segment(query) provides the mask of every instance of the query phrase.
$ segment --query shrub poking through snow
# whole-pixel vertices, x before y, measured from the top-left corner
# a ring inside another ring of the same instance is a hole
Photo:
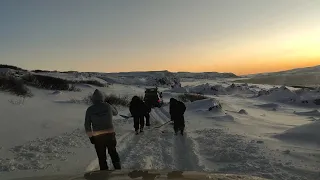
[[[82,90],[78,88],[74,85],[76,84],[71,84],[69,88],[69,92],[70,91],[80,92]]]
[[[70,90],[69,81],[60,78],[56,78],[54,77],[41,75],[35,74],[29,74],[24,76],[23,75],[23,79],[28,85],[33,86],[39,88],[47,89],[52,90]]]
[[[81,81],[77,81],[74,83],[83,84],[88,84],[100,87],[104,87],[107,85],[96,80],[83,80]]]
[[[242,109],[237,113],[242,114],[248,115],[246,114],[248,114],[246,110]]]
[[[22,80],[12,76],[5,75],[1,75],[0,78],[0,89],[4,91],[7,91],[11,93],[19,96],[30,97],[32,96],[32,94],[30,90],[25,86]]]
[[[24,69],[14,66],[10,65],[2,64],[0,64],[0,68],[6,68],[15,70],[26,71]]]
[[[200,94],[194,94],[186,93],[181,95],[180,96],[179,94],[178,99],[184,102],[189,102],[187,101],[193,102],[199,100],[207,99],[209,98],[205,96]]]
[[[89,84],[100,87],[105,87],[105,84],[102,83],[96,80],[89,80],[73,81],[55,77],[42,75],[36,74],[26,74],[28,75],[24,75],[22,78],[25,82],[27,84],[34,87],[39,88],[53,90],[57,90],[76,91],[80,91],[80,89],[75,87],[75,84]]]
[[[118,96],[114,94],[109,94],[111,95],[105,95],[105,99],[104,102],[106,102],[112,105],[116,105],[125,106],[125,107],[129,106],[130,101],[128,97],[129,96]],[[84,101],[86,104],[90,104],[94,103],[92,101],[92,94],[89,94],[88,96],[83,99],[83,103]]]
[[[111,95],[107,95],[105,98],[105,102],[108,102],[110,104],[115,105],[128,106],[130,102],[129,103],[129,99],[128,96],[117,96],[113,94],[109,94]]]

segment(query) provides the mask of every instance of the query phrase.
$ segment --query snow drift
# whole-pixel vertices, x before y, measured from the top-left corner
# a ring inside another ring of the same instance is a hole
[[[169,90],[166,90],[166,92],[170,92],[181,93],[188,93],[189,92],[188,89],[187,89],[183,87],[176,87]]]
[[[266,103],[268,104],[255,105],[262,108],[268,108],[266,109],[272,108],[270,109],[275,108],[281,107],[277,104],[273,103]]]
[[[189,91],[189,92],[202,94],[215,95],[223,95],[242,94],[255,94],[255,91],[251,89],[248,85],[244,84],[245,85],[238,85],[232,84],[226,87],[225,87],[221,85],[211,85],[207,83],[205,84],[204,84],[192,87],[188,87]]]
[[[275,135],[274,137],[279,139],[293,141],[297,141],[315,143],[319,145],[320,145],[320,130],[319,132],[320,126],[320,121],[316,121],[311,123],[299,126],[296,127],[288,130],[281,134]]]
[[[320,92],[319,90],[301,89],[295,90],[291,90],[284,86],[280,87],[278,87],[272,88],[268,90],[260,90],[258,93],[257,97],[258,97],[264,100],[271,101],[286,103],[295,104],[314,105],[320,105]]]
[[[220,103],[215,99],[211,98],[209,99],[200,100],[190,103],[188,103],[186,104],[188,112],[189,111],[193,111],[200,112],[209,111],[210,108],[215,107],[219,107]]]
[[[317,110],[311,110],[313,111],[301,112],[293,112],[298,115],[309,116],[315,116],[320,117],[320,112]]]
[[[114,83],[130,85],[138,85],[153,86],[157,86],[172,87],[177,85],[181,87],[179,78],[175,76],[175,74],[168,71],[149,71],[147,72],[129,72],[113,73],[109,73],[97,74],[97,78],[98,77],[110,83]]]
[[[298,95],[294,92],[293,92],[286,87],[284,86],[280,87],[276,87],[269,90],[262,90],[258,92],[258,97],[260,97],[266,100],[273,101],[282,101],[280,102],[287,101],[294,101],[298,100]]]

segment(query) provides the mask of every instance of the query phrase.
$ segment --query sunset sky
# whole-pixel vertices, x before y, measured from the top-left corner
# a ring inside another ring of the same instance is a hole
[[[199,72],[204,71],[232,72],[239,75],[282,70],[308,66],[320,65],[320,1],[316,0],[111,0],[54,0],[50,1],[42,0],[9,0],[0,2],[0,63],[15,65],[28,69],[69,70],[104,72],[159,70]]]

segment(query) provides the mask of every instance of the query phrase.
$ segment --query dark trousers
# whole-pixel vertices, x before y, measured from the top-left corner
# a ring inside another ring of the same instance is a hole
[[[133,117],[134,119],[134,127],[135,131],[139,131],[137,130],[142,129],[144,128],[144,116],[135,116]]]
[[[174,121],[174,132],[177,134],[180,130],[181,135],[182,134],[184,133],[185,125],[184,117],[175,117],[173,118],[172,119],[173,123]]]
[[[144,116],[146,119],[146,126],[150,126],[150,114],[148,113]]]
[[[120,159],[118,154],[116,148],[117,141],[116,140],[115,133],[108,133],[110,134],[105,134],[99,135],[94,137],[94,143],[96,151],[99,161],[100,170],[108,170],[106,151],[107,149],[110,156],[115,170],[116,169],[121,169]]]

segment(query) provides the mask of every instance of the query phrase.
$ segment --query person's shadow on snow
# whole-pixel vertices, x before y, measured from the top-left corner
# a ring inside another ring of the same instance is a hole
[[[129,173],[128,174],[129,177],[133,179],[142,177],[142,179],[149,180],[153,180],[160,176],[160,173],[149,173],[148,171],[136,170],[134,171],[133,171]]]
[[[173,172],[169,172],[167,175],[167,179],[172,179],[183,178],[184,176],[183,175],[183,171],[171,171]]]
[[[87,180],[105,180],[109,178],[111,176],[112,172],[113,171],[104,170],[102,171],[96,171],[90,172],[85,174],[84,177]]]

